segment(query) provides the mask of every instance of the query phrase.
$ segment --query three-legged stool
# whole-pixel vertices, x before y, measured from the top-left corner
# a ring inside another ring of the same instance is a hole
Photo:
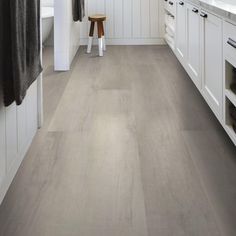
[[[97,23],[98,33],[98,40],[99,56],[103,56],[103,51],[107,50],[106,49],[105,40],[104,27],[103,23],[106,19],[106,16],[104,15],[96,14],[98,15],[93,15],[88,17],[88,18],[91,23],[89,35],[88,47],[87,48],[87,53],[91,53],[92,45],[93,38],[94,32],[95,23]]]

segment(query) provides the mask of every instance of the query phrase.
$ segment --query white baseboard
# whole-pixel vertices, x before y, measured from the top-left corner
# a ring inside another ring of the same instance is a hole
[[[112,39],[106,38],[106,44],[109,45],[165,45],[166,43],[164,39],[162,38],[153,38],[149,39],[145,38],[129,39]],[[80,40],[80,44],[83,45],[87,45],[88,41],[88,38],[81,38]],[[97,40],[95,37],[94,42],[94,44],[97,44]]]

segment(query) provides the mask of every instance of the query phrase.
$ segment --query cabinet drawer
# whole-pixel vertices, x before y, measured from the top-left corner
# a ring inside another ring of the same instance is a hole
[[[164,9],[166,9],[167,11],[168,0],[163,0],[164,2]]]
[[[224,22],[224,28],[223,41],[224,49],[225,53],[235,58],[236,58],[236,26],[230,23],[226,22]]]
[[[175,16],[175,7],[176,1],[174,0],[168,0],[166,1],[164,0],[164,8],[170,13],[174,16]]]

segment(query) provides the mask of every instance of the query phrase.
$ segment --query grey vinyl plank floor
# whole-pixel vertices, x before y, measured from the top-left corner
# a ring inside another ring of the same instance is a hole
[[[236,149],[229,139],[192,82],[169,48],[165,46],[110,46],[103,58],[96,57],[95,51],[90,55],[85,54],[85,48],[81,48],[73,63],[71,71],[65,73],[53,72],[53,52],[51,48],[44,48],[44,126],[38,132],[0,208],[0,236],[116,236],[234,236],[236,231]]]

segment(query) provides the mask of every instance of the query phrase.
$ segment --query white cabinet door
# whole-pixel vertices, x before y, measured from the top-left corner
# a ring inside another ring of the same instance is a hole
[[[202,63],[202,92],[205,98],[212,109],[218,118],[222,120],[223,113],[222,109],[223,103],[223,78],[222,59],[223,55],[222,50],[223,52],[222,45],[222,20],[219,18],[209,13],[205,12],[200,12],[201,20],[201,42],[202,46],[201,46],[203,58]]]
[[[186,59],[187,65],[187,69],[189,74],[196,86],[200,89],[201,87],[200,65],[200,24],[199,9],[193,5],[189,4],[186,4],[186,23],[187,45],[187,55]]]
[[[177,56],[182,63],[186,62],[185,61],[186,53],[186,9],[184,1],[179,0],[179,1],[176,2],[177,7],[176,14],[176,52]]]

